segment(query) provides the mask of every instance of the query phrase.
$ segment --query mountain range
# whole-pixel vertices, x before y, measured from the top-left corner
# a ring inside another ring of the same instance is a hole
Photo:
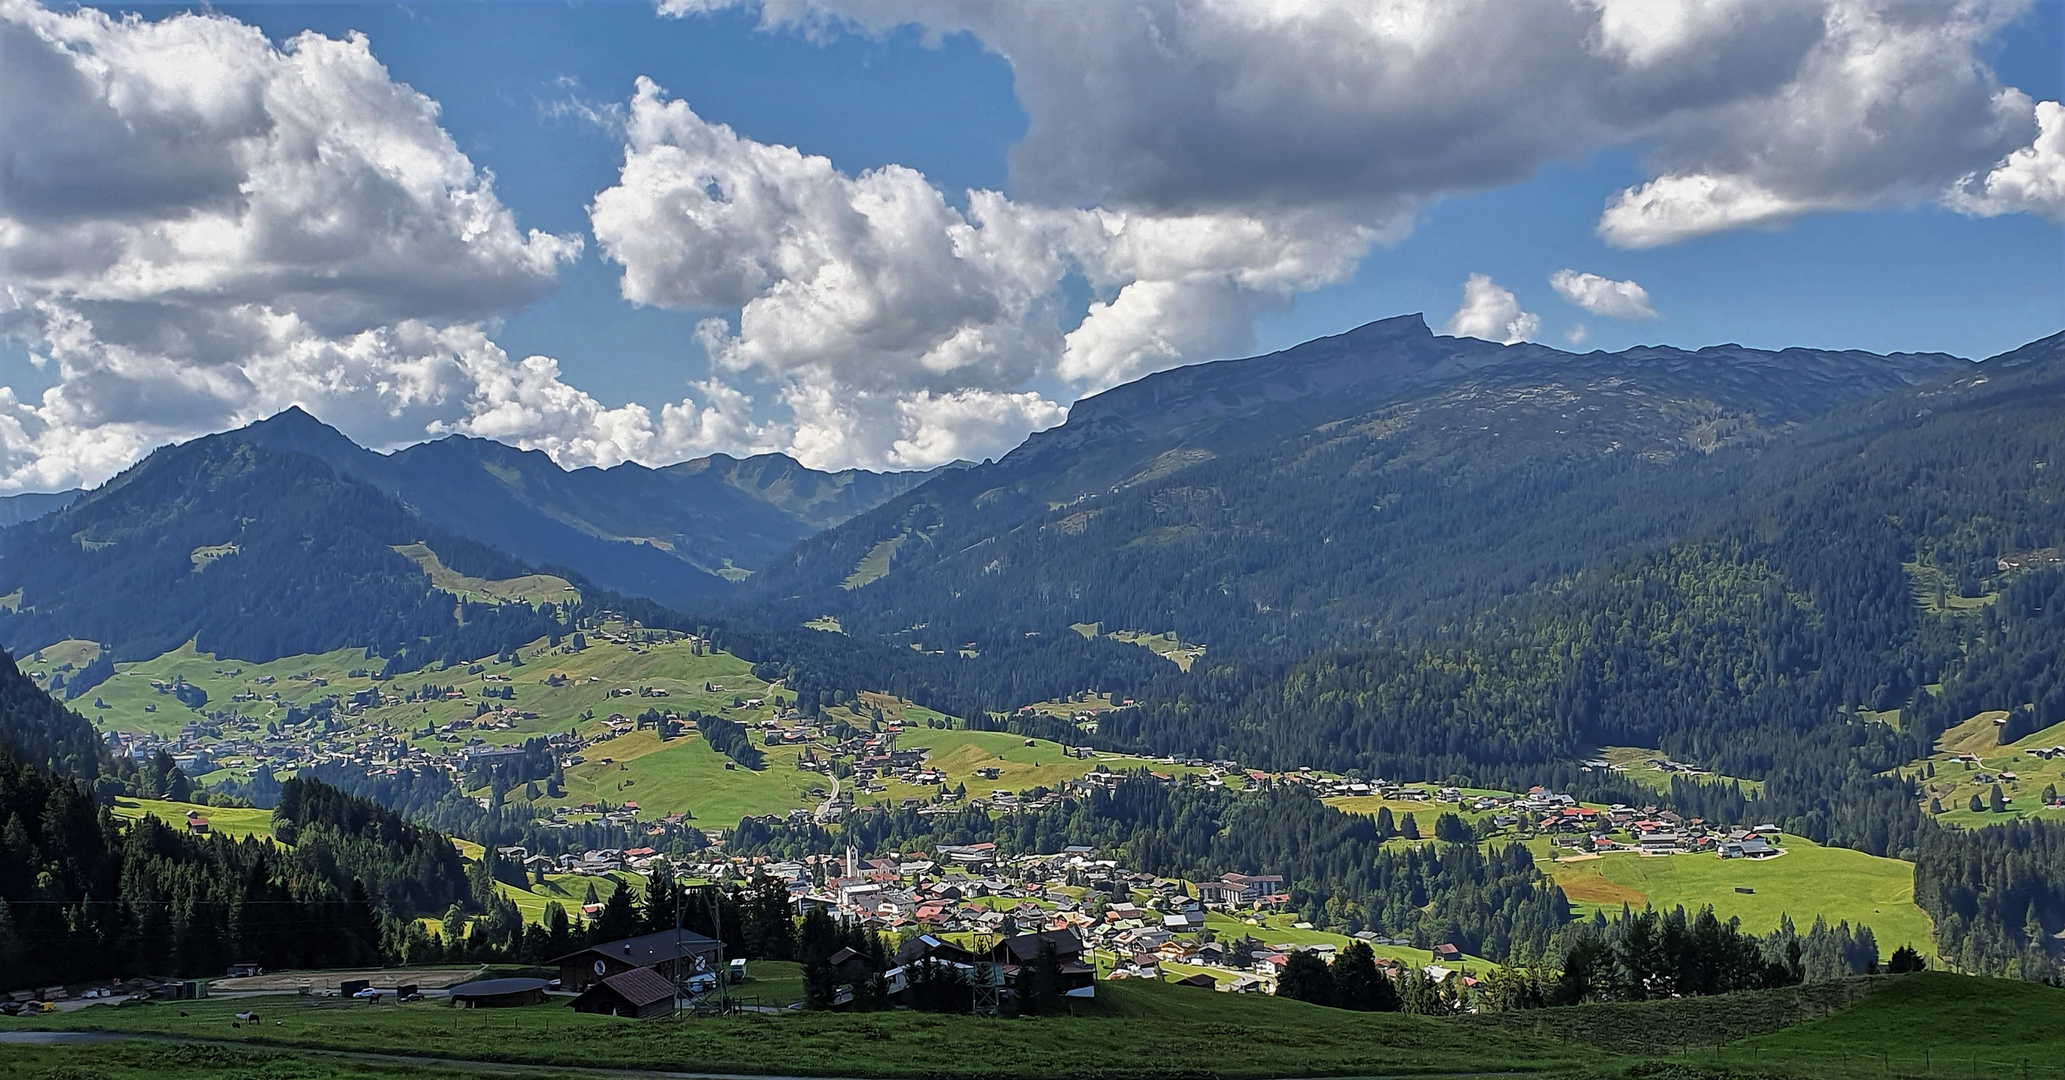
[[[65,683],[72,694],[113,667],[184,646],[249,661],[355,648],[390,673],[470,663],[628,614],[650,627],[702,629],[811,712],[881,690],[975,725],[1118,751],[1522,791],[1541,783],[1603,803],[1659,800],[1708,821],[1772,821],[1807,839],[1900,858],[1943,846],[1912,771],[1946,731],[1990,714],[2003,744],[2065,720],[2065,333],[1977,362],[1942,354],[1658,347],[1581,354],[1437,335],[1408,315],[1269,355],[1166,371],[1078,402],[1067,420],[996,461],[921,474],[816,473],[779,456],[564,471],[542,454],[456,437],[381,455],[299,411],[160,450],[94,491],[0,508],[25,520],[0,529],[0,642],[17,653],[76,638],[106,647]],[[2065,928],[2065,898],[2052,888],[1937,926],[1944,950],[1998,970]],[[1661,794],[1580,764],[1607,746],[1639,748],[1751,783],[1676,780]],[[1094,724],[1051,705],[1101,696]]]
[[[785,455],[769,454],[740,459],[718,454],[656,469],[629,462],[609,468],[562,469],[540,450],[522,450],[491,440],[454,436],[383,454],[363,448],[296,407],[226,436],[271,449],[309,455],[344,475],[391,495],[428,523],[493,546],[533,565],[573,568],[604,587],[677,605],[718,595],[801,540],[924,482],[928,472],[878,473],[854,469],[829,473],[808,469]]]
[[[967,637],[983,624],[1019,618],[1022,632],[1090,622],[1243,644],[1388,633],[1433,600],[1479,580],[1495,596],[1637,542],[1705,510],[1695,492],[1718,497],[1728,471],[1791,439],[1840,406],[1932,383],[1974,367],[1956,356],[1720,346],[1693,351],[1657,346],[1586,354],[1433,335],[1415,314],[1386,320],[1264,357],[1169,370],[1076,403],[1066,424],[1035,435],[1001,461],[938,478],[803,543],[748,587],[792,616],[835,615],[852,627],[888,634],[925,622],[939,635]]]

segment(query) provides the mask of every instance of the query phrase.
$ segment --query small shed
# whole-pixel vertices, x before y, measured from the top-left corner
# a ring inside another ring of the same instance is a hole
[[[624,1017],[645,1018],[666,1015],[673,1010],[674,989],[671,981],[650,968],[634,968],[603,979],[593,984],[571,1002],[571,1007],[580,1012]]]
[[[547,981],[539,978],[503,978],[470,982],[451,988],[449,995],[451,1006],[459,1008],[495,1008],[524,1006],[538,1004],[544,1000]]]

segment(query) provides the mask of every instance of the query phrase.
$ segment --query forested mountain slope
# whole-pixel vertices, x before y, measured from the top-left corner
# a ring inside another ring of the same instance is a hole
[[[984,632],[1049,632],[1075,622],[1176,633],[1187,641],[1301,653],[1317,643],[1395,636],[1430,605],[1467,596],[1466,609],[1567,572],[1678,526],[1737,462],[1800,422],[1844,402],[1943,376],[1966,363],[1943,355],[1876,356],[1857,352],[1644,349],[1583,355],[1432,335],[1411,315],[1262,358],[1167,371],[1078,403],[1067,425],[1037,435],[1000,462],[945,476],[804,544],[756,583],[756,594],[803,618],[832,612],[852,631],[887,635],[927,623],[917,643],[931,647],[979,639]],[[857,588],[855,571],[873,553],[888,573]],[[1433,625],[1455,617],[1448,602]]]
[[[629,462],[607,469],[562,469],[541,451],[524,451],[491,440],[454,436],[385,454],[366,450],[296,407],[228,436],[277,450],[303,452],[402,501],[412,511],[446,531],[480,541],[535,565],[567,567],[610,589],[678,605],[731,591],[730,581],[764,565],[801,539],[880,504],[923,481],[928,473],[816,472],[779,453],[740,459],[718,454],[657,469]]]
[[[434,588],[423,569],[393,548],[425,541],[448,567],[489,579],[516,577],[529,569],[491,548],[436,530],[382,493],[304,454],[270,450],[239,438],[212,436],[162,450],[58,512],[0,531],[0,642],[19,652],[78,637],[108,645],[111,660],[145,659],[192,641],[202,650],[254,661],[352,646],[412,667],[436,658],[471,658],[556,631],[562,621],[551,605],[472,603]]]
[[[1173,632],[1208,649],[1187,674],[1163,663],[1144,681],[1055,652],[1048,665],[1142,702],[1101,722],[1099,738],[1136,749],[1231,756],[1269,766],[1359,768],[1394,776],[1528,783],[1602,742],[1654,746],[1733,775],[1773,780],[1769,796],[1823,816],[1813,832],[1885,852],[1912,844],[1904,794],[1838,799],[1830,787],[1854,758],[1887,770],[1972,710],[2033,703],[2027,723],[2059,719],[2047,623],[2061,529],[2054,451],[2065,430],[2061,337],[1983,363],[1848,353],[1644,350],[1559,359],[1548,349],[1457,345],[1493,358],[1378,407],[1052,506],[1037,488],[1067,474],[1070,456],[1035,442],[998,464],[939,479],[800,548],[793,566],[768,577],[773,611],[836,614],[849,635],[920,645],[980,670],[985,650],[1067,638],[1071,622]],[[1261,401],[1214,384],[1184,431],[1254,431],[1265,414],[1309,422],[1309,401],[1227,422],[1212,403]],[[847,557],[898,537],[884,578],[839,588]],[[1437,363],[1423,337],[1401,354],[1428,370]],[[1863,719],[1893,710],[1912,721],[1896,727]],[[1280,385],[1275,361],[1257,365],[1265,385]]]

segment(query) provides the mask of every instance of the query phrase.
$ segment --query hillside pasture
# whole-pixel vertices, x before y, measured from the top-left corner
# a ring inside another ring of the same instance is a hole
[[[1186,673],[1195,661],[1205,654],[1205,646],[1181,641],[1173,631],[1157,633],[1135,630],[1103,631],[1101,623],[1076,623],[1070,628],[1088,639],[1102,636],[1113,640],[1144,647],[1175,664]]]
[[[859,588],[882,578],[889,572],[893,555],[909,534],[899,534],[894,537],[876,543],[859,561],[853,570],[841,583],[841,588],[848,590]]]
[[[801,750],[793,746],[764,748],[765,767],[757,772],[734,764],[694,733],[662,742],[654,731],[633,732],[584,749],[585,762],[565,770],[564,797],[539,800],[538,806],[636,802],[645,816],[687,811],[698,827],[713,828],[734,826],[741,817],[775,814],[816,805],[820,799],[809,794],[811,788],[829,785],[822,773],[795,768]]]
[[[208,820],[211,833],[238,839],[249,837],[274,840],[271,811],[262,809],[220,807],[162,800],[149,800],[117,797],[112,811],[118,819],[134,821],[146,817],[154,818],[177,831],[185,831],[189,812],[195,813]]]
[[[418,542],[393,546],[395,551],[414,563],[428,575],[432,587],[451,594],[460,599],[483,604],[522,602],[537,606],[546,603],[564,604],[579,599],[577,590],[566,579],[552,575],[534,574],[508,579],[488,579],[466,575],[445,565],[434,551],[425,544]]]
[[[1742,779],[1704,771],[1687,771],[1666,768],[1656,763],[1669,760],[1668,756],[1653,748],[1625,746],[1609,746],[1600,748],[1597,756],[1617,768],[1622,778],[1659,794],[1668,795],[1673,776],[1683,776],[1690,780],[1711,783],[1736,783],[1748,796],[1761,793],[1763,785],[1761,781]]]
[[[573,874],[550,874],[545,881],[522,889],[502,881],[496,883],[498,893],[512,901],[527,923],[542,923],[547,906],[557,902],[572,920],[580,919],[588,889],[593,886],[598,901],[607,900],[626,879],[635,875],[596,876]]]
[[[927,748],[926,764],[944,775],[943,784],[950,789],[965,785],[971,797],[985,796],[996,790],[1017,792],[1037,787],[1054,788],[1103,768],[1116,773],[1145,769],[1166,775],[1198,772],[1188,767],[1164,764],[1151,759],[1098,752],[1087,758],[1075,758],[1059,743],[999,732],[918,729],[907,731],[896,740],[899,749]],[[928,798],[937,793],[937,787],[907,785],[891,780],[880,782],[885,791],[859,797],[859,801],[899,802],[902,798]],[[999,772],[995,779],[978,776],[978,771],[994,768]]]
[[[1842,848],[1822,847],[1797,836],[1780,837],[1785,855],[1767,860],[1723,860],[1711,855],[1644,856],[1635,852],[1616,852],[1599,856],[1567,855],[1538,840],[1531,843],[1543,871],[1564,891],[1576,915],[1583,918],[1600,909],[1613,917],[1624,903],[1639,911],[1645,904],[1664,911],[1681,904],[1689,913],[1709,904],[1721,919],[1740,918],[1746,930],[1760,934],[1776,929],[1783,915],[1803,929],[1821,916],[1832,926],[1840,921],[1871,926],[1883,955],[1906,943],[1927,954],[1932,944],[1931,921],[1913,902],[1913,864]]]
[[[2041,796],[2046,786],[2065,789],[2065,758],[2039,758],[2031,751],[2065,745],[2065,721],[2038,731],[2004,746],[1999,741],[2000,723],[2009,715],[2003,711],[1986,711],[1944,731],[1933,754],[1902,771],[1922,786],[1924,800],[1934,796],[1945,811],[1934,819],[1940,824],[1966,828],[1980,828],[2018,818],[2065,820],[2065,807],[2043,807]],[[1991,788],[1998,783],[2007,805],[2003,813],[1990,809]],[[1969,805],[1975,795],[1985,809],[1973,811]],[[1977,758],[1976,762],[1958,760],[1965,753]]]

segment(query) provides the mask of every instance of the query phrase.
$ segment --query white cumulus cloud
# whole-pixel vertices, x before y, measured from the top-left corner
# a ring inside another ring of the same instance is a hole
[[[718,369],[773,382],[794,417],[789,450],[808,465],[917,467],[1002,453],[1032,431],[1062,421],[1065,407],[1027,387],[1042,380],[1093,391],[1171,365],[1251,346],[1254,314],[1351,271],[1379,233],[1370,227],[1324,215],[1162,214],[1024,204],[993,191],[970,191],[959,208],[915,170],[894,165],[848,176],[822,156],[747,139],[641,79],[627,111],[625,160],[618,182],[594,198],[590,221],[604,255],[622,267],[621,290],[632,302],[682,310],[738,308],[738,320],[706,319],[696,335]],[[1075,273],[1096,293],[1076,326],[1064,332],[1065,281]]]
[[[655,412],[636,404],[610,408],[562,381],[551,358],[513,361],[483,333],[481,320],[527,304],[555,288],[559,268],[580,254],[581,238],[525,230],[439,124],[437,104],[389,76],[364,38],[301,34],[276,47],[257,29],[222,15],[177,14],[157,21],[0,0],[0,312],[0,326],[56,379],[35,401],[0,391],[0,490],[96,483],[162,442],[230,427],[300,403],[366,443],[389,446],[457,430],[545,449],[568,465],[675,459],[698,450],[763,446],[775,440],[748,420],[750,402],[714,382]]]
[[[1951,192],[1946,201],[1957,211],[1977,216],[1994,216],[2007,213],[2025,212],[2035,214],[2054,224],[2065,224],[2065,105],[2050,101],[2037,103],[2034,109],[2039,131],[2032,145],[2013,152],[1995,167],[1980,174],[1967,175]]]
[[[2028,6],[2026,0],[1916,4],[1885,0],[1585,0],[1533,3],[1482,0],[1155,0],[1078,6],[1059,19],[1048,4],[956,0],[661,0],[662,13],[688,16],[722,6],[758,6],[765,26],[877,33],[912,23],[935,35],[968,32],[1009,62],[1029,129],[1012,156],[1013,196],[1047,203],[1173,212],[1326,208],[1369,224],[1392,222],[1433,198],[1524,181],[1545,164],[1613,146],[1643,146],[1650,178],[1615,197],[1598,227],[1608,242],[1633,248],[1671,243],[1730,229],[1779,226],[1807,212],[1923,203],[2030,142],[2036,128],[2028,96],[2001,84],[1988,63],[1992,41]]]
[[[1465,282],[1462,303],[1447,324],[1447,333],[1509,344],[1530,339],[1540,329],[1539,315],[1523,311],[1514,293],[1497,285],[1488,275],[1473,272]]]
[[[1589,313],[1620,319],[1652,319],[1658,317],[1644,288],[1633,280],[1614,280],[1598,275],[1566,268],[1556,271],[1548,280],[1558,294]]]

